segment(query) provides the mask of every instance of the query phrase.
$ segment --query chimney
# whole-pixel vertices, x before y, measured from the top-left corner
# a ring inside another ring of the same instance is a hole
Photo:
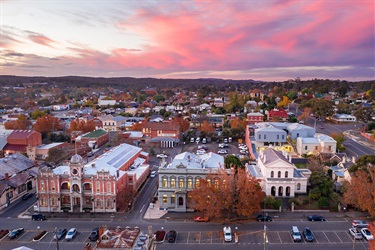
[[[5,180],[9,180],[9,173],[5,173]]]

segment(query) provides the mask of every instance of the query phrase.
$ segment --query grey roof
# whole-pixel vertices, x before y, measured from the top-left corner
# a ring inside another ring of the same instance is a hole
[[[259,178],[263,177],[263,175],[260,170],[256,165],[248,165],[248,170],[253,177]]]
[[[176,155],[172,162],[168,167],[170,168],[174,168],[181,164],[187,167],[188,168],[196,168],[200,169],[205,168],[219,168],[224,166],[224,157],[218,154],[214,153],[211,152],[206,154],[200,155],[196,155],[189,152],[186,152]]]
[[[25,156],[19,153],[17,153],[10,156],[6,157],[0,159],[0,179],[4,179],[5,177],[5,173],[8,173],[10,177],[11,176],[31,168],[34,166],[34,162],[32,160]]]
[[[264,165],[267,166],[274,163],[278,161],[284,161],[282,162],[295,166],[287,160],[280,151],[278,151],[272,148],[267,148],[269,149],[264,150],[260,156],[261,159]],[[266,160],[264,163],[264,155]]]

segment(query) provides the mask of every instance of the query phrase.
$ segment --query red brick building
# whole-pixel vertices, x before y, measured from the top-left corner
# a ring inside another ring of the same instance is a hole
[[[68,166],[60,166],[54,169],[48,168],[41,169],[38,175],[37,180],[38,207],[40,212],[83,212],[87,211],[96,212],[116,212],[122,200],[121,194],[130,189],[136,191],[138,190],[149,174],[148,153],[142,151],[142,149],[128,144],[121,144],[100,156],[91,162],[87,163],[78,155],[74,155],[71,159]]]
[[[255,113],[248,113],[247,116],[247,123],[248,125],[252,125],[259,122],[263,122],[264,116],[262,113],[257,112]]]
[[[268,117],[267,115],[268,121],[286,121],[290,118],[289,117],[287,113],[284,109],[274,109],[269,111],[268,112]]]
[[[143,126],[142,132],[144,136],[145,141],[148,143],[159,144],[161,148],[162,147],[172,147],[176,146],[179,142],[179,127],[178,125],[171,122],[146,122]]]
[[[33,151],[32,148],[38,146],[42,145],[42,137],[41,133],[38,132],[33,130],[14,130],[7,138],[7,143],[3,150],[5,155],[10,155],[18,152],[23,153],[27,153],[30,157]]]

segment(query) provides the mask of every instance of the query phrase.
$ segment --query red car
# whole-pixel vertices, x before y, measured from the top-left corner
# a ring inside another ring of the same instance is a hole
[[[200,216],[196,216],[195,218],[194,216],[194,221],[197,222],[208,222],[209,220],[209,218],[207,217]]]

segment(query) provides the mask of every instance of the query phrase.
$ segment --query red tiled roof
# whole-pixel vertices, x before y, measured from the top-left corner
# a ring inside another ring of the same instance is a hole
[[[8,139],[22,139],[27,138],[33,133],[37,131],[29,130],[14,130],[8,137]]]
[[[287,118],[289,117],[286,111],[282,109],[280,110],[270,110],[269,113],[269,117],[278,117]]]

